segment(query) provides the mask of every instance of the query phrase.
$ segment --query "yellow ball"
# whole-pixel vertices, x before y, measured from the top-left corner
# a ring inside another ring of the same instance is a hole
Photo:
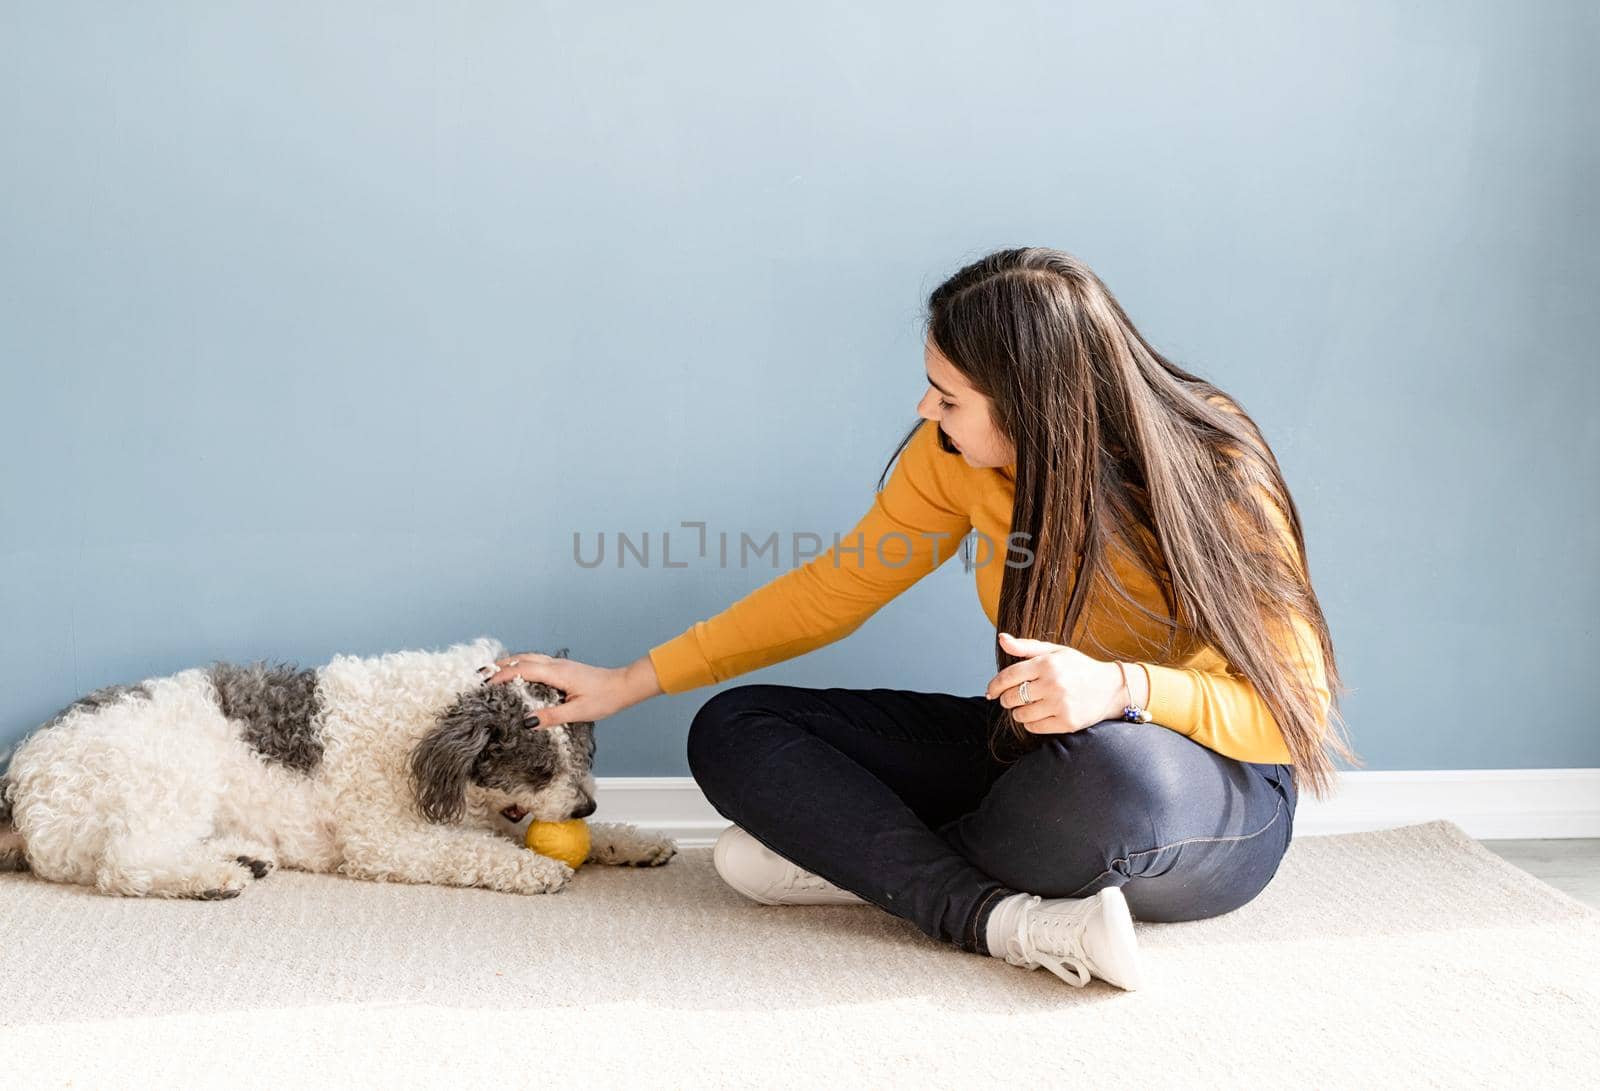
[[[528,848],[542,855],[562,861],[575,869],[579,868],[588,856],[590,849],[590,837],[587,823],[582,819],[574,819],[562,822],[531,822],[526,832],[525,843]]]

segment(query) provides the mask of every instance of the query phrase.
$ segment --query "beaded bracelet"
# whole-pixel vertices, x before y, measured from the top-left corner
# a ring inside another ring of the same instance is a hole
[[[1147,710],[1132,703],[1132,690],[1129,681],[1125,663],[1118,660],[1117,664],[1122,675],[1125,689],[1129,695],[1130,703],[1122,712],[1121,719],[1128,722],[1143,723],[1153,722],[1153,718]]]

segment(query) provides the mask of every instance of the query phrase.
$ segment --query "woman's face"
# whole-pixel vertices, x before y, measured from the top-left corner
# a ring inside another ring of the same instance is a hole
[[[925,343],[925,365],[929,388],[917,406],[919,416],[935,422],[958,449],[968,464],[978,468],[1002,468],[1015,465],[1015,448],[998,430],[991,415],[991,401],[968,385],[959,371],[929,342]]]

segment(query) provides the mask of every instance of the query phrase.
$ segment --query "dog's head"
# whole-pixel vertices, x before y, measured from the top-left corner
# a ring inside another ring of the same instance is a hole
[[[565,696],[549,686],[519,681],[483,686],[460,695],[441,715],[411,753],[412,786],[419,809],[429,821],[443,823],[460,821],[471,799],[515,822],[531,812],[535,820],[552,822],[585,817],[595,812],[595,784],[591,771],[595,748],[592,722],[582,721],[547,728],[524,724],[524,716]]]

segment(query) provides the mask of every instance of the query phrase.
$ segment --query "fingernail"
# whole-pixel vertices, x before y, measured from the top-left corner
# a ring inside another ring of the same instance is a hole
[[[536,716],[525,717],[524,723],[530,726],[540,726],[540,719]]]

